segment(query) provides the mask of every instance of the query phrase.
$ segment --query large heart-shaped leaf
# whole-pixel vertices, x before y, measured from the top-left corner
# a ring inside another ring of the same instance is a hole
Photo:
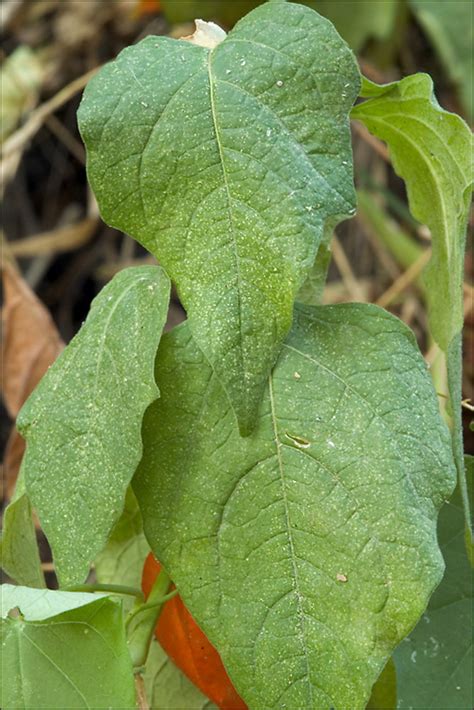
[[[418,620],[444,568],[436,540],[437,511],[454,486],[454,469],[447,430],[440,418],[437,401],[427,369],[410,331],[400,321],[374,306],[352,304],[329,307],[298,307],[292,332],[284,346],[261,405],[257,428],[251,437],[241,438],[223,389],[193,341],[187,324],[164,337],[157,358],[157,376],[162,398],[148,410],[144,423],[144,456],[133,483],[144,518],[145,531],[152,548],[177,585],[187,607],[218,650],[237,690],[251,708],[363,708],[369,698],[371,687],[393,649]]]
[[[122,52],[116,61],[103,68],[87,87],[78,117],[88,154],[88,175],[105,221],[133,235],[158,258],[177,285],[194,336],[228,392],[243,434],[252,430],[265,383],[291,325],[293,301],[315,258],[326,221],[353,214],[355,205],[348,112],[358,92],[360,80],[354,56],[329,22],[308,8],[290,3],[269,3],[252,10],[214,49],[164,37],[150,37]]]
[[[58,575],[63,586],[83,581],[93,560],[104,546],[111,530],[122,512],[127,487],[134,473],[142,453],[141,426],[144,411],[159,395],[153,372],[156,352],[166,317],[170,286],[168,278],[159,267],[149,266],[127,269],[119,273],[102,291],[93,303],[89,316],[80,331],[44,377],[21,411],[17,423],[28,444],[22,468],[28,493],[52,548]]]
[[[112,710],[135,707],[135,694],[132,667],[126,642],[120,601],[103,596],[99,598],[91,594],[78,594],[3,585],[1,589],[2,613],[1,626],[2,676],[2,709],[15,710],[19,708],[43,708],[63,710],[67,708],[108,708]]]

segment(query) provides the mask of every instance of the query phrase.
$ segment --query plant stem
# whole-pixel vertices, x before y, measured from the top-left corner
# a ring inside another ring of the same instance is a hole
[[[462,330],[452,340],[448,348],[447,357],[448,389],[449,389],[452,421],[452,434],[454,458],[458,476],[458,483],[462,500],[466,527],[466,542],[468,557],[471,558],[474,541],[471,516],[469,495],[467,485],[464,460],[463,441],[462,408],[462,369],[463,365],[462,344]]]
[[[167,601],[177,595],[177,591],[176,589],[161,597],[158,601],[149,603],[149,602],[140,605],[131,610],[125,623],[125,627],[127,628],[132,620],[137,614],[141,613],[146,610],[151,609],[155,609],[163,604]]]
[[[162,568],[155,581],[147,600],[147,609],[143,609],[139,623],[135,626],[131,632],[128,640],[128,644],[133,666],[136,672],[139,672],[145,665],[154,631],[164,603],[166,600],[167,594],[171,581],[169,576],[163,568]],[[134,610],[134,614],[141,610],[141,605]]]
[[[143,676],[139,673],[135,673],[135,686],[137,702],[137,706],[138,710],[149,710],[149,705],[147,700]]]
[[[63,591],[80,592],[107,592],[114,594],[133,596],[137,598],[137,600],[143,601],[144,597],[143,593],[140,589],[128,586],[96,583],[97,584],[91,584],[75,585],[64,588]]]

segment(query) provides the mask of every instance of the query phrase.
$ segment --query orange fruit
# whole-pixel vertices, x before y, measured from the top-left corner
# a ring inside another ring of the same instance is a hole
[[[201,691],[222,710],[247,710],[247,707],[234,688],[229,678],[218,653],[197,624],[179,596],[177,595],[165,602],[157,624],[155,635],[161,646],[172,660]],[[143,594],[148,595],[160,570],[160,565],[150,552],[145,562],[142,579]]]

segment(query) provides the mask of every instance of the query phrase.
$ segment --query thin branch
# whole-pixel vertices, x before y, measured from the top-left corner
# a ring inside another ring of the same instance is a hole
[[[382,294],[376,302],[376,304],[382,307],[386,307],[391,303],[409,286],[418,278],[421,272],[431,257],[431,250],[428,249],[423,251],[416,261],[393,282],[391,286]]]

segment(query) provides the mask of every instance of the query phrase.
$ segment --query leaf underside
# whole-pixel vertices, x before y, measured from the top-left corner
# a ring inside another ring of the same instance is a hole
[[[88,153],[88,175],[105,221],[131,234],[156,256],[177,286],[194,337],[227,391],[244,435],[252,430],[267,378],[290,327],[294,299],[315,259],[327,219],[335,222],[355,212],[348,113],[359,91],[360,79],[354,56],[330,23],[309,8],[289,3],[271,3],[258,7],[239,22],[223,42],[211,50],[185,41],[153,36],[123,51],[115,61],[103,68],[87,87],[77,118]]]
[[[141,423],[146,407],[159,396],[153,373],[156,352],[166,317],[169,298],[169,280],[160,267],[129,268],[121,272],[106,286],[95,300],[84,326],[47,373],[20,412],[17,425],[27,442],[27,449],[22,468],[27,491],[53,551],[56,570],[63,587],[84,580],[95,557],[104,546],[111,530],[122,512],[126,490],[142,454]]]
[[[106,597],[98,598],[91,594],[68,593],[2,585],[1,643],[2,647],[2,709],[11,710],[22,708],[46,708],[62,710],[66,708],[109,708],[113,710],[136,707],[132,668],[125,638],[121,605],[117,600]],[[10,609],[18,609],[21,615],[6,616]]]
[[[351,304],[331,307],[297,307],[293,330],[284,346],[263,399],[255,432],[249,438],[241,438],[225,394],[185,324],[165,336],[160,346],[156,370],[162,398],[148,410],[144,423],[144,455],[133,484],[144,519],[145,532],[153,550],[171,575],[192,615],[218,650],[237,690],[251,708],[364,708],[372,686],[395,646],[416,623],[444,570],[436,541],[436,513],[455,485],[448,433],[441,419],[428,372],[410,331],[395,318],[375,307]]]

